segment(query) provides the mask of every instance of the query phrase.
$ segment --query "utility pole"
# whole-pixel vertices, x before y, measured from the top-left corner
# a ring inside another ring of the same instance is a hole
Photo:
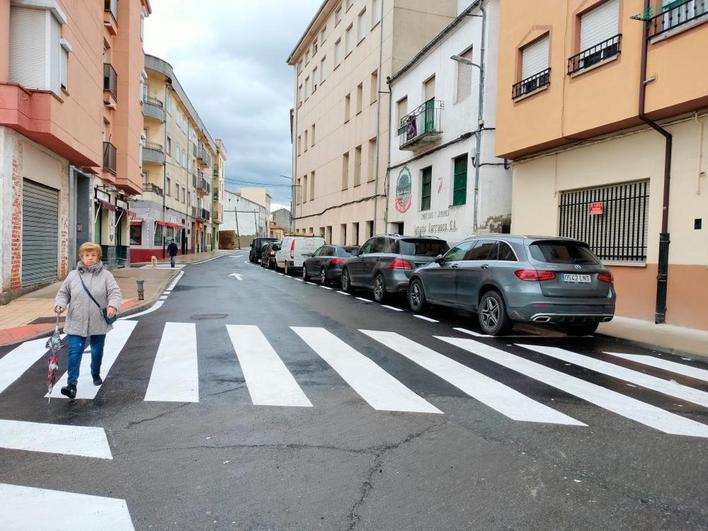
[[[240,234],[238,222],[238,210],[235,209],[234,212],[235,216],[236,230],[238,249],[241,250]]]

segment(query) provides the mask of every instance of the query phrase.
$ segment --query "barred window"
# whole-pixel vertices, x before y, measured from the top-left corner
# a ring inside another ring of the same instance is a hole
[[[603,262],[645,262],[647,255],[647,235],[649,192],[649,180],[643,180],[606,186],[561,192],[559,211],[559,235],[584,241]]]

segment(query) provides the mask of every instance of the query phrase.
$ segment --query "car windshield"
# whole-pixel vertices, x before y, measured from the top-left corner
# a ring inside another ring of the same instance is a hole
[[[351,257],[353,252],[357,250],[358,250],[359,247],[355,246],[349,246],[345,247],[341,247],[337,248],[336,253],[337,256],[342,257]]]
[[[406,255],[435,257],[445,253],[449,248],[446,242],[442,240],[416,239],[404,239],[399,241],[399,254]]]
[[[585,244],[572,242],[554,241],[542,241],[532,243],[529,247],[531,255],[535,260],[543,262],[563,264],[600,264],[600,262],[589,249]]]

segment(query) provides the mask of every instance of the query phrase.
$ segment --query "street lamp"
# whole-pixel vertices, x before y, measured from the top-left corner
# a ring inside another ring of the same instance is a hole
[[[473,66],[481,70],[482,70],[482,66],[473,62],[472,60],[468,59],[457,54],[450,56],[452,60],[466,65]]]

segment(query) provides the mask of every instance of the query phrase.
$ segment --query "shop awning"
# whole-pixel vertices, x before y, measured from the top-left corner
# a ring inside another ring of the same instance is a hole
[[[113,204],[107,201],[101,200],[99,198],[99,201],[103,208],[114,211],[116,210],[116,205]]]
[[[142,219],[134,218],[130,220],[130,224],[133,225],[140,225],[144,222],[143,221]]]
[[[166,227],[175,228],[184,228],[184,226],[180,224],[176,223],[159,220],[156,220],[155,223],[162,226]]]

